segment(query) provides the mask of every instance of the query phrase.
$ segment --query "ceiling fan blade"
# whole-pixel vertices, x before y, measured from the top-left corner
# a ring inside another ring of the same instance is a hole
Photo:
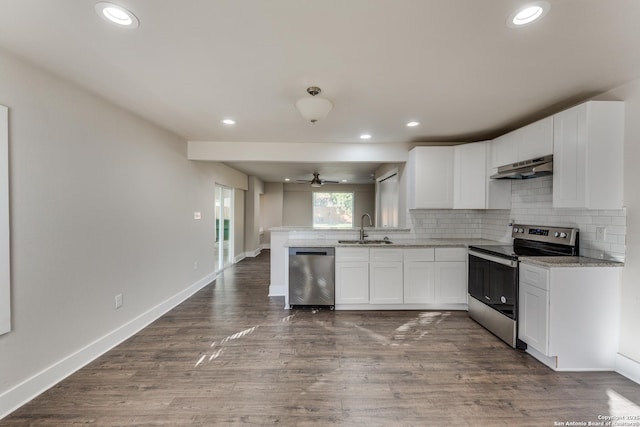
[[[306,182],[308,183],[312,181],[308,180],[304,180],[298,179],[295,181],[300,182]]]
[[[326,180],[322,180],[322,183],[325,184],[339,184],[339,181]]]

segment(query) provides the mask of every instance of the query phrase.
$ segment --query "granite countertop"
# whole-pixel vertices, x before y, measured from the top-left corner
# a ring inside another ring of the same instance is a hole
[[[344,244],[338,243],[338,240],[326,239],[306,240],[308,239],[292,239],[285,242],[284,247],[351,247],[360,248],[364,247],[371,248],[416,248],[421,247],[425,248],[434,247],[460,247],[465,248],[471,245],[503,245],[506,243],[483,239],[475,239],[461,238],[459,239],[447,238],[441,239],[399,239],[395,241],[391,238],[392,244]]]
[[[557,267],[623,267],[624,263],[616,261],[578,256],[579,257],[563,256],[559,256],[555,257],[519,257],[519,261],[529,264],[539,265],[539,266],[556,268]]]
[[[279,226],[268,229],[272,232],[316,232],[320,233],[331,232],[353,232],[357,233],[360,231],[360,227],[343,228],[318,228],[306,226]],[[365,232],[386,233],[408,233],[412,230],[408,228],[387,228],[365,227]]]

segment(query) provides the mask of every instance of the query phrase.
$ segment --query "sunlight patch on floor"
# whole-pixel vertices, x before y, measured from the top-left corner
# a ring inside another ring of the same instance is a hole
[[[226,337],[219,342],[221,347],[216,350],[209,356],[208,361],[210,362],[217,359],[223,355],[225,350],[224,345],[230,341],[237,340],[250,335],[261,325],[257,325],[255,326],[233,334]],[[198,367],[207,357],[208,353],[205,353],[199,358],[194,367]],[[209,347],[213,349],[217,345],[217,341],[213,341]]]
[[[613,390],[609,389],[607,391],[609,410],[609,415],[613,417],[620,417],[619,420],[623,420],[627,417],[632,415],[636,416],[640,416],[640,407],[635,403]],[[640,425],[640,419],[634,418],[636,424],[631,425]]]

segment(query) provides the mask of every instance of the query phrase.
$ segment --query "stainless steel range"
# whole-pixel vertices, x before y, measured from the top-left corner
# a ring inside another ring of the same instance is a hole
[[[518,264],[520,256],[578,256],[579,248],[579,229],[515,224],[512,229],[513,245],[482,245],[469,247],[468,303],[470,317],[479,323],[514,348],[526,348],[526,344],[518,340],[517,333],[518,309]]]

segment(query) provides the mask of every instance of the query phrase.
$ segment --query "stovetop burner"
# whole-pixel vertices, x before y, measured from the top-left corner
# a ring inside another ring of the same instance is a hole
[[[572,228],[539,226],[514,224],[512,230],[513,244],[509,245],[484,245],[470,246],[470,249],[492,255],[494,255],[513,260],[517,260],[519,256],[577,256],[579,251],[579,234],[578,229]]]

